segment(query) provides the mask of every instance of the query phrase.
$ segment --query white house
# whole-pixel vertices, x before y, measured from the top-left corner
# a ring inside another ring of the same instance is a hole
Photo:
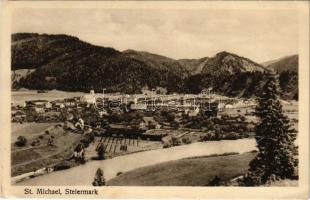
[[[193,110],[191,110],[188,112],[188,116],[197,116],[198,115],[200,110],[199,107],[197,107]]]
[[[89,94],[87,95],[83,95],[85,96],[81,97],[81,102],[85,102],[89,104],[95,104],[96,100],[94,95]]]
[[[226,103],[225,108],[233,108],[234,106],[230,104],[227,104]]]
[[[46,104],[45,102],[45,108],[50,109],[48,108],[52,108],[52,103],[51,102],[47,102]]]

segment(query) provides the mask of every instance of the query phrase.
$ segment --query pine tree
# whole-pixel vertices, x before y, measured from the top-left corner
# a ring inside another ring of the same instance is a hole
[[[101,168],[98,168],[95,175],[94,181],[92,183],[93,186],[103,186],[105,185],[105,181],[104,174]]]
[[[296,131],[291,128],[288,117],[284,115],[281,104],[278,98],[279,94],[279,88],[274,75],[270,74],[266,76],[268,79],[261,92],[258,98],[258,104],[255,109],[256,116],[260,119],[260,123],[255,128],[257,146],[259,151],[257,156],[250,162],[250,168],[243,181],[243,184],[248,186],[259,185],[277,179],[293,178],[297,164],[297,160],[295,157],[297,153],[297,148],[294,144],[296,137]]]

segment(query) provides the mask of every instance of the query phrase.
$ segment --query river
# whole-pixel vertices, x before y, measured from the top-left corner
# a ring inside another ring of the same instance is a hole
[[[96,171],[99,167],[103,169],[105,178],[107,180],[116,177],[117,172],[126,172],[134,169],[159,163],[189,157],[234,152],[242,153],[251,151],[256,149],[256,144],[255,139],[240,139],[238,140],[230,140],[214,141],[200,142],[164,149],[159,149],[125,155],[101,161],[92,161],[88,162],[84,165],[82,165],[66,170],[54,172],[33,178],[17,183],[15,185],[42,186],[60,186],[64,185],[71,186],[91,186]]]

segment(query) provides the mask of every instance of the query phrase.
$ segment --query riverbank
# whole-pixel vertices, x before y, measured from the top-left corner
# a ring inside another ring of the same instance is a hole
[[[58,171],[33,178],[18,183],[15,185],[24,185],[33,186],[37,185],[46,186],[58,186],[65,185],[74,186],[78,185],[83,186],[90,186],[93,180],[96,171],[99,167],[103,169],[105,177],[107,181],[117,176],[117,173],[121,172],[124,173],[138,168],[152,165],[168,161],[178,160],[179,159],[197,156],[202,156],[214,154],[221,154],[233,152],[242,153],[248,152],[256,149],[256,143],[254,139],[241,139],[239,140],[232,140],[212,141],[192,143],[192,144],[173,147],[166,149],[159,149],[130,154],[122,156],[114,157],[115,158],[99,161],[94,161],[88,162],[84,165],[82,165],[62,171]],[[79,177],[75,175],[79,173]]]

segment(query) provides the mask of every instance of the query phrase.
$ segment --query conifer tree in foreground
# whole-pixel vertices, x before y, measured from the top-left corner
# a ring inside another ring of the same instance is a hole
[[[288,117],[284,115],[281,104],[278,98],[279,94],[279,88],[274,75],[268,74],[268,79],[261,92],[258,98],[258,104],[255,109],[256,116],[260,119],[260,123],[256,125],[255,130],[257,146],[259,151],[257,156],[250,162],[250,167],[249,171],[245,176],[243,180],[243,185],[249,186],[260,185],[272,180],[281,179],[290,179],[294,178],[295,167],[297,166],[298,162],[295,157],[297,154],[297,148],[294,144],[296,137],[296,131],[291,128]]]
[[[94,181],[92,183],[93,186],[104,186],[106,184],[105,181],[104,174],[101,168],[98,168],[95,175]]]

